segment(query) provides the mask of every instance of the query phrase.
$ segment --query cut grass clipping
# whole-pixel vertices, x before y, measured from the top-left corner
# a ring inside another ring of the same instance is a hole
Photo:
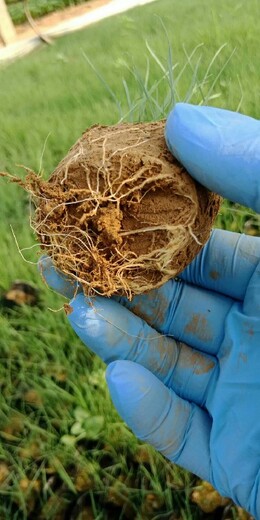
[[[123,123],[109,127],[95,125],[86,131],[56,168],[48,181],[30,171],[24,181],[10,177],[30,193],[36,208],[32,225],[44,251],[51,257],[56,267],[80,284],[87,296],[98,294],[109,296],[116,294],[125,295],[130,299],[135,295],[158,287],[179,274],[192,260],[207,240],[219,208],[220,198],[193,180],[187,172],[168,150],[164,138],[164,121],[149,123]]]

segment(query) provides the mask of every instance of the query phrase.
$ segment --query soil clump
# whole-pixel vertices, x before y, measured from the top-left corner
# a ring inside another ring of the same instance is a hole
[[[25,181],[26,189],[32,194],[36,207],[33,226],[42,247],[52,258],[56,267],[81,284],[86,295],[99,294],[110,296],[114,294],[123,294],[130,298],[135,294],[142,293],[161,285],[171,278],[177,276],[193,259],[208,239],[215,218],[219,208],[220,198],[193,180],[184,168],[168,151],[164,136],[165,121],[150,123],[120,124],[109,127],[96,125],[86,131],[56,168],[48,181],[32,173],[28,174]]]

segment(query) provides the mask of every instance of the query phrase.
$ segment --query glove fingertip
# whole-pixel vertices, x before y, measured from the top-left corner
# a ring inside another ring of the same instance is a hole
[[[51,258],[47,255],[43,255],[39,260],[37,266],[38,270],[46,284],[56,292],[70,299],[74,297],[78,292],[82,290],[80,284],[72,279],[71,279],[66,275],[57,270]]]
[[[166,122],[165,131],[165,137],[167,145],[172,154],[179,160],[181,159],[178,153],[178,138],[181,138],[182,128],[181,130],[182,125],[179,124],[181,119],[185,118],[186,111],[189,106],[183,103],[177,103],[174,108],[169,114]]]
[[[76,325],[80,327],[81,325],[81,321],[85,323],[88,317],[90,311],[91,314],[92,310],[90,303],[90,299],[89,301],[82,292],[77,294],[70,300],[70,301],[68,305],[69,309],[69,312],[67,312],[67,316],[71,324],[72,325]]]
[[[106,373],[106,378],[109,389],[113,400],[118,405],[123,394],[125,400],[130,400],[134,397],[131,393],[135,393],[135,388],[132,379],[135,372],[136,367],[138,373],[139,369],[144,370],[148,371],[141,366],[134,362],[126,360],[117,360],[110,363],[107,368]]]
[[[53,265],[52,262],[51,258],[47,255],[42,255],[39,259],[37,264],[37,268],[38,270],[41,274],[43,273],[45,269],[47,269],[51,266]]]
[[[158,381],[159,385],[162,385],[152,373],[151,373],[145,368],[137,363],[126,360],[118,360],[109,364],[106,373],[106,378],[112,400],[120,415],[133,430],[137,436],[142,438],[144,431],[144,415],[142,410],[143,406],[143,400],[149,393],[152,387],[151,380]],[[148,407],[148,421],[149,419],[149,405]]]

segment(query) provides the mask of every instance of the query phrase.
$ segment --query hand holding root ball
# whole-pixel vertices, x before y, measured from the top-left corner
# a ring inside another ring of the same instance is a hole
[[[169,459],[207,480],[224,496],[230,497],[256,517],[260,518],[260,239],[215,229],[206,245],[182,273],[179,280],[172,279],[146,294],[138,294],[130,300],[120,295],[108,299],[96,295],[92,306],[81,290],[75,297],[75,288],[65,276],[58,274],[49,258],[43,258],[40,263],[40,269],[50,286],[72,299],[68,319],[79,337],[108,364],[107,380],[113,401],[120,414],[138,437],[156,447]],[[217,109],[178,104],[170,115],[166,124],[166,139],[169,148],[192,176],[203,185],[225,197],[260,211],[260,122],[239,114]]]

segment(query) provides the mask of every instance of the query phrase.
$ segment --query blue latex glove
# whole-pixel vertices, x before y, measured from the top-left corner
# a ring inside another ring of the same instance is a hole
[[[96,297],[91,304],[80,292],[71,302],[72,311],[68,316],[69,321],[80,338],[109,365],[107,369],[107,380],[113,401],[120,414],[138,437],[154,446],[171,460],[210,482],[222,495],[230,497],[256,517],[260,519],[260,239],[215,229],[203,250],[181,275],[181,281],[171,280],[162,287],[147,294],[135,297],[132,302],[122,298],[109,299]],[[168,118],[166,129],[166,137],[169,148],[197,180],[226,197],[260,211],[260,123],[248,117],[218,109],[178,104]],[[75,289],[71,282],[56,272],[48,258],[43,258],[39,266],[50,286],[71,298]]]

